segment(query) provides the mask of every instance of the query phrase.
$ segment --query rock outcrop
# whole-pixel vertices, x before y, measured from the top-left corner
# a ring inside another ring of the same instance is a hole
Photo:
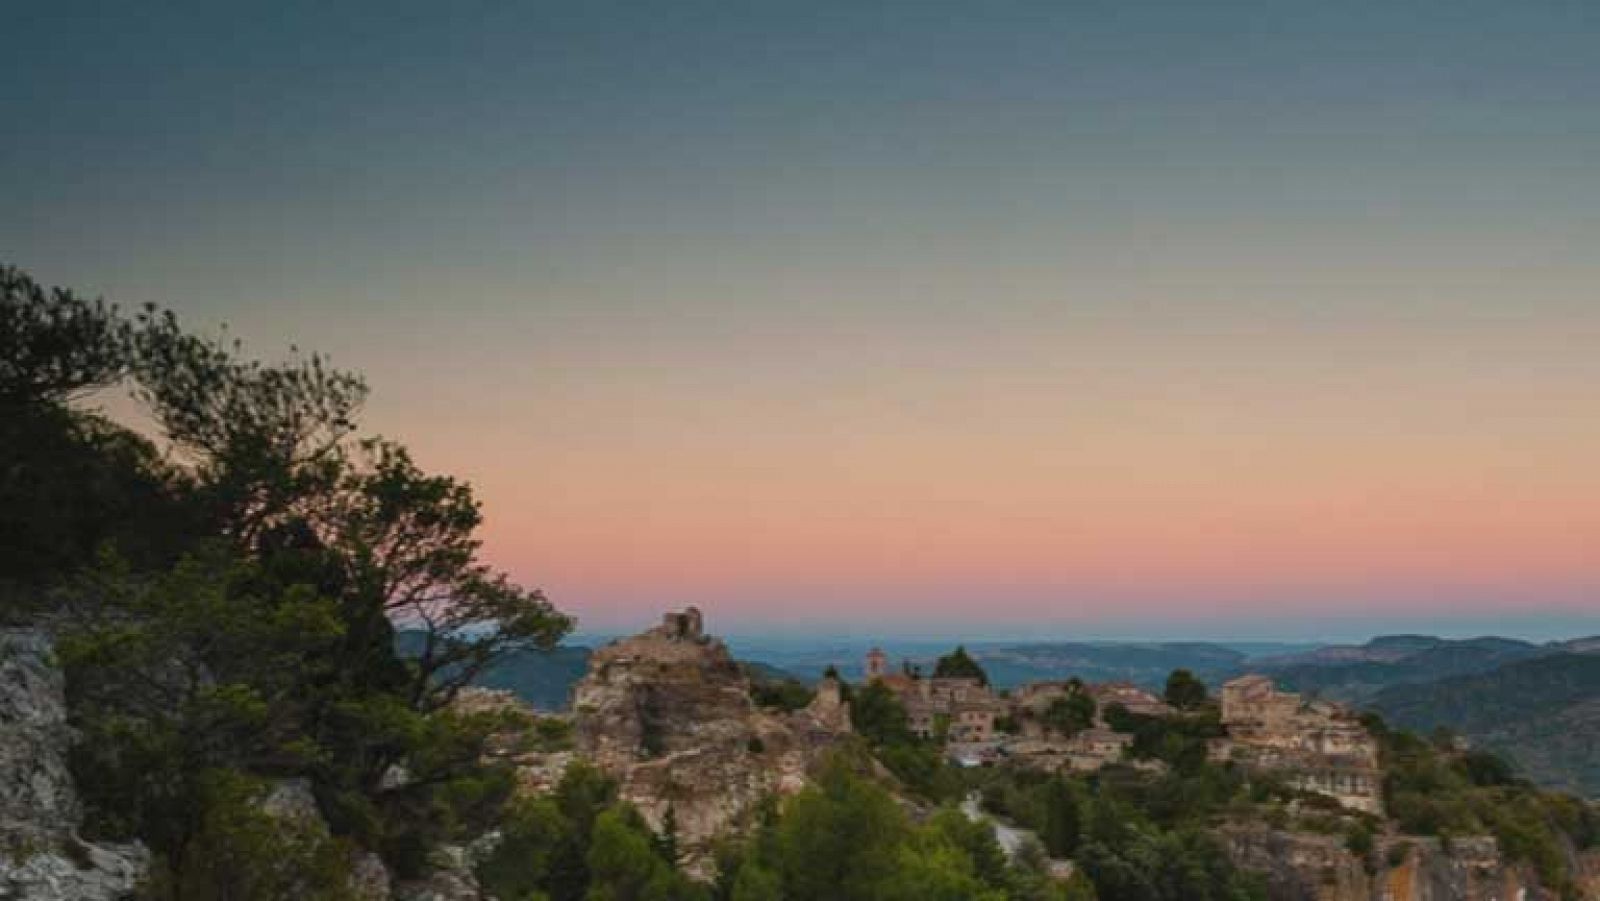
[[[128,895],[143,876],[149,856],[140,844],[105,845],[86,842],[77,836],[83,813],[66,761],[72,735],[67,720],[63,676],[51,661],[51,644],[44,634],[32,631],[0,631],[0,899],[7,901],[106,901]]]
[[[1235,865],[1265,875],[1271,901],[1555,901],[1559,895],[1540,886],[1533,874],[1525,867],[1505,862],[1493,838],[1456,838],[1446,848],[1436,838],[1396,837],[1381,839],[1371,858],[1365,860],[1348,851],[1340,838],[1325,835],[1286,832],[1255,824],[1225,826],[1218,834]]]
[[[796,792],[807,783],[809,770],[823,751],[849,731],[849,714],[837,684],[827,679],[808,708],[787,714],[764,710],[752,703],[749,679],[722,642],[703,634],[699,612],[691,609],[667,615],[661,626],[601,648],[591,658],[589,672],[575,688],[573,710],[580,754],[619,780],[621,796],[636,806],[651,826],[661,830],[670,810],[681,846],[686,850],[691,869],[703,869],[710,840],[745,824],[764,796]]]

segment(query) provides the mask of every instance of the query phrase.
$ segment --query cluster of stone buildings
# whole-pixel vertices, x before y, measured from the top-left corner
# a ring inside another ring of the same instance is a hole
[[[1382,778],[1376,741],[1350,709],[1330,702],[1304,699],[1298,694],[1278,691],[1270,676],[1247,675],[1225,683],[1221,692],[1221,714],[1227,737],[1212,740],[1209,751],[1213,761],[1232,761],[1252,768],[1281,773],[1288,783],[1298,788],[1331,797],[1347,808],[1382,815]]]
[[[942,733],[948,742],[960,744],[992,743],[996,737],[995,721],[1007,713],[1006,703],[977,677],[930,677],[889,671],[887,657],[881,649],[873,648],[866,657],[865,673],[868,682],[881,682],[895,694],[905,709],[909,729],[921,738],[929,738]]]
[[[953,759],[970,764],[1005,760],[1049,770],[1094,771],[1113,762],[1159,768],[1159,762],[1130,760],[1127,752],[1135,736],[1112,729],[1104,714],[1115,705],[1137,715],[1165,718],[1177,712],[1157,696],[1128,682],[1085,684],[1077,680],[1028,683],[1002,696],[975,677],[924,677],[913,672],[891,672],[886,655],[876,647],[866,656],[866,680],[880,682],[894,692],[905,708],[910,730],[924,738],[943,736]],[[1349,809],[1382,815],[1381,776],[1376,742],[1350,708],[1277,690],[1270,676],[1248,675],[1227,682],[1221,689],[1221,720],[1227,735],[1209,742],[1210,759],[1280,774],[1289,785],[1333,798]],[[1048,714],[1053,704],[1086,695],[1093,703],[1092,724],[1067,736],[1053,728]]]
[[[952,758],[964,764],[986,763],[1005,758],[1040,768],[1089,771],[1124,760],[1133,735],[1112,731],[1103,719],[1103,711],[1112,704],[1120,704],[1137,714],[1166,715],[1173,711],[1153,695],[1126,682],[1086,685],[1076,680],[1028,683],[1003,696],[975,677],[925,677],[911,672],[891,672],[886,655],[876,647],[867,654],[865,672],[868,682],[880,682],[894,692],[905,708],[910,731],[925,739],[943,735]],[[1096,704],[1094,724],[1070,736],[1057,735],[1049,726],[1045,717],[1052,704],[1077,694],[1085,694]],[[1004,719],[1010,728],[1004,734],[996,727]]]

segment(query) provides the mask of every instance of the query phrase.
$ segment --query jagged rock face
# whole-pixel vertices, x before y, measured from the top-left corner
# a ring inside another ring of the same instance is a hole
[[[30,631],[0,631],[0,901],[107,901],[127,895],[143,877],[149,855],[141,845],[95,845],[76,838],[81,819],[81,806],[66,763],[72,736],[67,723],[63,676],[51,661],[51,644],[42,633]]]
[[[1257,825],[1232,825],[1218,831],[1235,865],[1266,875],[1272,901],[1555,901],[1557,895],[1541,887],[1525,867],[1505,863],[1492,838],[1457,838],[1447,852],[1435,838],[1402,837],[1381,841],[1372,859],[1379,863],[1374,867],[1349,852],[1339,838],[1324,835],[1284,832]],[[1581,897],[1600,897],[1591,893]]]
[[[430,860],[431,869],[425,878],[399,883],[393,887],[392,901],[495,901],[492,897],[483,895],[474,872],[479,863],[491,853],[500,841],[499,832],[491,832],[466,845],[445,845],[435,849]]]
[[[1582,854],[1579,859],[1578,874],[1577,880],[1580,891],[1586,893],[1584,897],[1600,898],[1600,848]]]
[[[0,830],[11,836],[51,836],[74,829],[80,819],[77,798],[65,759],[72,735],[67,725],[62,673],[50,664],[50,644],[40,632],[0,632]]]
[[[665,625],[598,650],[591,659],[589,672],[575,689],[573,706],[577,739],[582,755],[619,780],[622,797],[635,805],[653,828],[661,829],[670,810],[692,866],[716,836],[743,826],[764,796],[796,792],[806,784],[808,771],[821,752],[849,730],[847,709],[834,686],[825,686],[809,708],[785,716],[759,709],[751,700],[749,680],[720,641]]]
[[[1287,833],[1261,828],[1240,827],[1223,830],[1221,836],[1231,859],[1238,867],[1264,874],[1268,882],[1269,897],[1275,901],[1365,901],[1373,895],[1372,881],[1361,862],[1344,849],[1341,842],[1328,836]]]

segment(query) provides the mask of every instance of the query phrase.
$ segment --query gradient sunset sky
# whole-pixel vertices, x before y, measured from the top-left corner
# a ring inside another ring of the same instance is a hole
[[[470,479],[486,503],[489,556],[596,629],[637,627],[664,607],[699,602],[717,631],[893,631],[900,635],[1340,638],[1398,628],[1537,636],[1600,632],[1600,5],[1592,1],[755,3],[384,3],[362,3],[6,5],[0,71],[0,260],[121,303],[160,302],[206,330],[225,322],[263,356],[299,343],[367,375],[375,390],[365,424],[408,443],[426,466]]]

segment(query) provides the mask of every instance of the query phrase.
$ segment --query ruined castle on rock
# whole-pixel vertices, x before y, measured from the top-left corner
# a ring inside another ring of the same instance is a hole
[[[579,753],[618,780],[622,797],[633,804],[653,828],[660,829],[670,811],[693,870],[707,865],[714,839],[743,830],[765,796],[794,793],[808,783],[810,771],[825,751],[850,732],[849,712],[837,682],[824,679],[808,707],[790,712],[761,708],[752,699],[750,677],[721,640],[707,634],[700,610],[692,607],[665,613],[657,626],[594,651],[587,673],[574,689],[573,714]]]
[[[663,623],[657,628],[660,634],[670,639],[701,642],[705,640],[702,612],[696,607],[690,606],[681,611],[669,611],[663,614]]]

